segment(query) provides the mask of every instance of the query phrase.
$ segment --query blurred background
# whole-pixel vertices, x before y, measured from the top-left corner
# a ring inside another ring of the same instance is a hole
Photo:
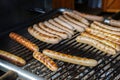
[[[92,14],[101,15],[111,15],[115,13],[120,11],[120,0],[0,0],[0,23],[1,29],[0,27],[0,32],[3,32],[10,28],[14,27],[25,22],[26,22],[36,16],[40,14],[41,13],[35,13],[30,11],[31,9],[38,8],[43,10],[44,11],[49,11],[53,9],[64,7],[65,8],[75,9],[79,11]]]

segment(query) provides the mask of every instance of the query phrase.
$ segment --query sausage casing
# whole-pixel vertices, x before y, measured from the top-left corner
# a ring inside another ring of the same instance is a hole
[[[60,42],[60,39],[57,37],[49,36],[41,33],[37,31],[31,27],[29,27],[28,30],[29,33],[34,37],[39,40],[47,43],[56,44]]]
[[[66,14],[75,19],[81,22],[86,25],[90,25],[89,24],[88,20],[76,14],[75,14],[72,12],[65,11],[64,14]]]
[[[112,30],[115,31],[120,31],[120,27],[115,27],[103,24],[99,22],[95,21],[93,23],[97,25],[106,29]]]
[[[83,32],[85,29],[82,27],[75,24],[71,22],[70,22],[63,17],[64,16],[59,16],[58,18],[71,25],[75,28],[75,30],[79,32]]]
[[[80,34],[83,36],[89,37],[96,40],[100,42],[113,48],[117,50],[118,51],[120,51],[120,46],[119,45],[112,42],[104,39],[96,36],[89,33],[84,32]]]
[[[109,34],[114,34],[120,36],[120,32],[119,31],[115,31],[107,29],[101,27],[96,25],[97,24],[92,23],[90,27],[96,29],[100,30],[104,32],[111,33]]]
[[[26,61],[20,57],[17,56],[8,52],[1,50],[0,51],[0,58],[2,58],[9,61],[14,64],[20,66],[24,66],[26,63]]]
[[[120,37],[116,35],[105,32],[95,29],[90,28],[86,28],[86,32],[88,32],[89,33],[97,36],[105,39],[113,42],[117,44],[120,44]]]
[[[47,56],[39,52],[35,51],[33,54],[33,57],[42,63],[46,66],[51,70],[53,71],[57,71],[58,68],[55,62]]]
[[[16,41],[24,46],[32,51],[39,51],[39,47],[35,44],[30,41],[24,37],[16,33],[12,32],[9,34],[9,36],[10,38]]]
[[[83,17],[89,20],[96,21],[103,21],[105,19],[101,16],[98,16],[89,14],[81,13],[75,10],[73,10],[73,14],[74,13]]]
[[[113,48],[102,43],[96,40],[89,37],[83,36],[78,36],[76,39],[77,42],[88,44],[95,47],[100,50],[108,54],[112,55],[116,54],[116,50]]]
[[[79,57],[66,54],[54,51],[46,49],[43,50],[43,54],[44,54],[52,58],[56,59],[67,62],[71,63],[78,64],[86,66],[96,66],[97,65],[97,61],[93,59],[83,58]]]

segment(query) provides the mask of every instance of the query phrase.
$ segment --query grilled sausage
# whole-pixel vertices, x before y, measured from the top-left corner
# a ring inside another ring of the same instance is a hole
[[[69,39],[71,36],[69,35],[70,34],[61,29],[56,26],[55,26],[52,24],[46,21],[45,20],[44,25],[45,25],[54,30],[59,32],[63,32],[64,34],[68,35]]]
[[[89,20],[96,21],[103,21],[105,19],[101,16],[98,16],[89,14],[81,13],[75,10],[73,10],[73,13],[81,16]]]
[[[33,54],[33,56],[34,58],[42,63],[51,70],[53,71],[57,71],[58,69],[58,68],[55,62],[47,56],[39,52],[35,51]]]
[[[116,54],[116,50],[113,48],[102,43],[96,40],[89,37],[82,36],[78,36],[76,39],[77,42],[88,44],[92,46],[97,48],[98,49],[108,54],[112,55]]]
[[[24,66],[26,63],[26,61],[20,57],[17,56],[8,52],[1,50],[0,51],[0,58],[2,58],[9,61],[14,64],[18,66]]]
[[[73,19],[66,15],[63,15],[64,17],[65,18],[72,23],[73,23],[80,26],[80,27],[87,28],[88,26],[80,22]]]
[[[104,39],[96,36],[95,35],[91,35],[90,33],[83,32],[85,33],[81,33],[82,36],[89,37],[96,40],[100,42],[113,48],[117,50],[118,51],[120,51],[120,46],[110,41]]]
[[[63,14],[66,14],[75,19],[79,21],[88,26],[89,24],[88,20],[87,20],[84,18],[78,15],[71,12],[66,11],[65,10]]]
[[[34,37],[39,40],[47,43],[56,44],[60,42],[60,39],[57,37],[49,36],[41,33],[37,31],[31,27],[29,27],[28,30],[29,33]]]
[[[83,32],[85,29],[84,28],[79,26],[75,24],[70,22],[63,17],[64,16],[59,16],[58,18],[67,23],[71,25],[79,32]]]
[[[51,19],[49,20],[48,21],[48,22],[60,28],[61,29],[62,29],[67,32],[71,35],[75,34],[74,33],[71,29],[68,28],[63,26]]]
[[[119,31],[115,31],[107,29],[101,27],[96,25],[97,24],[92,23],[91,26],[91,28],[97,29],[102,31],[105,32],[112,34],[114,34],[120,36],[120,32]]]
[[[16,33],[12,32],[9,34],[9,36],[10,38],[21,44],[32,51],[39,51],[39,47],[35,44],[30,41],[24,37]]]
[[[49,36],[56,37],[60,40],[62,40],[62,38],[61,37],[50,33],[42,29],[39,25],[35,24],[34,23],[33,27],[35,30],[41,33]]]
[[[69,38],[68,37],[68,35],[66,33],[57,31],[50,28],[46,26],[42,23],[39,23],[39,26],[46,31],[55,35],[57,35],[61,37],[63,39]]]
[[[118,36],[105,32],[95,29],[90,28],[86,28],[86,31],[89,33],[97,36],[105,39],[113,42],[120,45],[120,40],[119,36]]]
[[[120,31],[120,27],[115,27],[106,25],[96,21],[94,21],[94,25],[95,24],[103,28],[115,31]]]
[[[97,61],[93,59],[83,58],[79,57],[66,54],[54,51],[46,49],[43,50],[43,54],[44,54],[52,58],[56,59],[67,62],[71,63],[78,64],[86,66],[96,66],[97,65]]]
[[[60,24],[70,29],[71,30],[75,30],[74,27],[64,22],[57,18],[54,18],[54,22],[55,21]]]

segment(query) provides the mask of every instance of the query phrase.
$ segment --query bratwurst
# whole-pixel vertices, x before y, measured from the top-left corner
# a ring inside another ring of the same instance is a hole
[[[97,61],[93,59],[83,58],[79,57],[66,54],[58,52],[52,50],[44,49],[43,51],[43,55],[44,54],[52,58],[56,59],[67,62],[81,65],[88,66],[96,66],[97,65]]]
[[[12,32],[9,34],[9,36],[10,38],[21,44],[32,51],[39,51],[39,47],[35,44],[30,41],[24,37],[16,33]]]
[[[23,66],[27,63],[26,62],[24,59],[13,54],[2,50],[0,50],[0,58],[2,58],[9,61],[14,64],[19,66]]]

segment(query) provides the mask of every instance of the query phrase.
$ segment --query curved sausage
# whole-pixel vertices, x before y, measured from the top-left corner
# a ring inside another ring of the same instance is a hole
[[[51,70],[53,71],[57,71],[58,69],[58,68],[55,62],[47,56],[39,52],[35,51],[33,54],[33,56],[34,58],[42,63]]]
[[[68,33],[61,29],[56,26],[55,26],[52,24],[46,21],[45,20],[44,25],[47,26],[52,29],[56,31],[65,33],[65,34],[69,36],[67,37],[70,37]]]
[[[20,66],[24,66],[26,63],[26,61],[20,57],[17,56],[8,52],[1,50],[0,51],[0,58],[2,58],[9,61],[14,64]]]
[[[115,55],[116,54],[116,50],[113,48],[102,43],[96,40],[89,37],[82,36],[78,36],[76,39],[77,42],[88,44],[106,53],[111,55]]]
[[[62,40],[62,38],[61,37],[50,33],[42,29],[39,25],[35,24],[34,23],[33,27],[35,30],[41,33],[49,36],[56,37],[60,40]]]
[[[120,27],[115,27],[106,25],[96,21],[93,22],[93,23],[103,28],[115,31],[120,31]]]
[[[104,19],[104,17],[100,16],[93,15],[89,14],[81,13],[75,10],[73,10],[73,13],[81,16],[89,20],[96,21],[103,21]]]
[[[69,33],[71,34],[69,35],[73,35],[75,33],[70,29],[68,28],[63,26],[51,19],[47,21],[54,25],[60,28]]]
[[[105,32],[95,29],[90,28],[86,28],[86,31],[89,33],[97,36],[105,39],[120,45],[120,40],[119,36],[118,36]]]
[[[84,18],[71,12],[65,11],[64,10],[63,14],[66,14],[75,19],[79,21],[88,26],[90,23],[88,22],[89,21]]]
[[[60,24],[70,29],[71,30],[75,30],[74,27],[64,22],[57,18],[54,18],[54,22],[55,21]]]
[[[57,31],[50,28],[46,26],[42,23],[39,23],[39,26],[46,31],[55,35],[57,35],[61,37],[63,39],[69,38],[68,37],[68,35],[66,33]]]
[[[120,32],[119,31],[115,31],[107,29],[101,27],[96,25],[97,24],[92,23],[90,27],[96,29],[100,30],[104,32],[111,33],[109,34],[114,34],[120,36]]]
[[[9,34],[9,36],[10,38],[21,44],[32,51],[39,51],[39,47],[35,44],[30,41],[24,37],[16,33],[12,32]]]
[[[43,54],[44,54],[52,58],[56,59],[67,62],[81,65],[88,66],[96,66],[97,65],[97,61],[93,59],[84,58],[70,55],[58,52],[52,50],[45,49],[43,50]]]
[[[120,46],[110,41],[104,39],[96,36],[89,33],[83,32],[85,33],[81,33],[81,36],[89,37],[96,40],[100,42],[113,48],[117,50],[118,51],[120,51]]]
[[[80,26],[80,27],[87,28],[88,26],[84,24],[73,19],[66,15],[63,15],[64,17],[65,18],[69,21]]]
[[[84,28],[79,26],[75,24],[70,22],[63,17],[64,16],[59,16],[58,18],[67,23],[73,26],[78,32],[82,32],[86,30]]]
[[[41,33],[37,31],[31,27],[29,27],[28,30],[29,33],[34,37],[39,40],[47,43],[56,44],[60,42],[60,39],[57,37],[49,36]]]

